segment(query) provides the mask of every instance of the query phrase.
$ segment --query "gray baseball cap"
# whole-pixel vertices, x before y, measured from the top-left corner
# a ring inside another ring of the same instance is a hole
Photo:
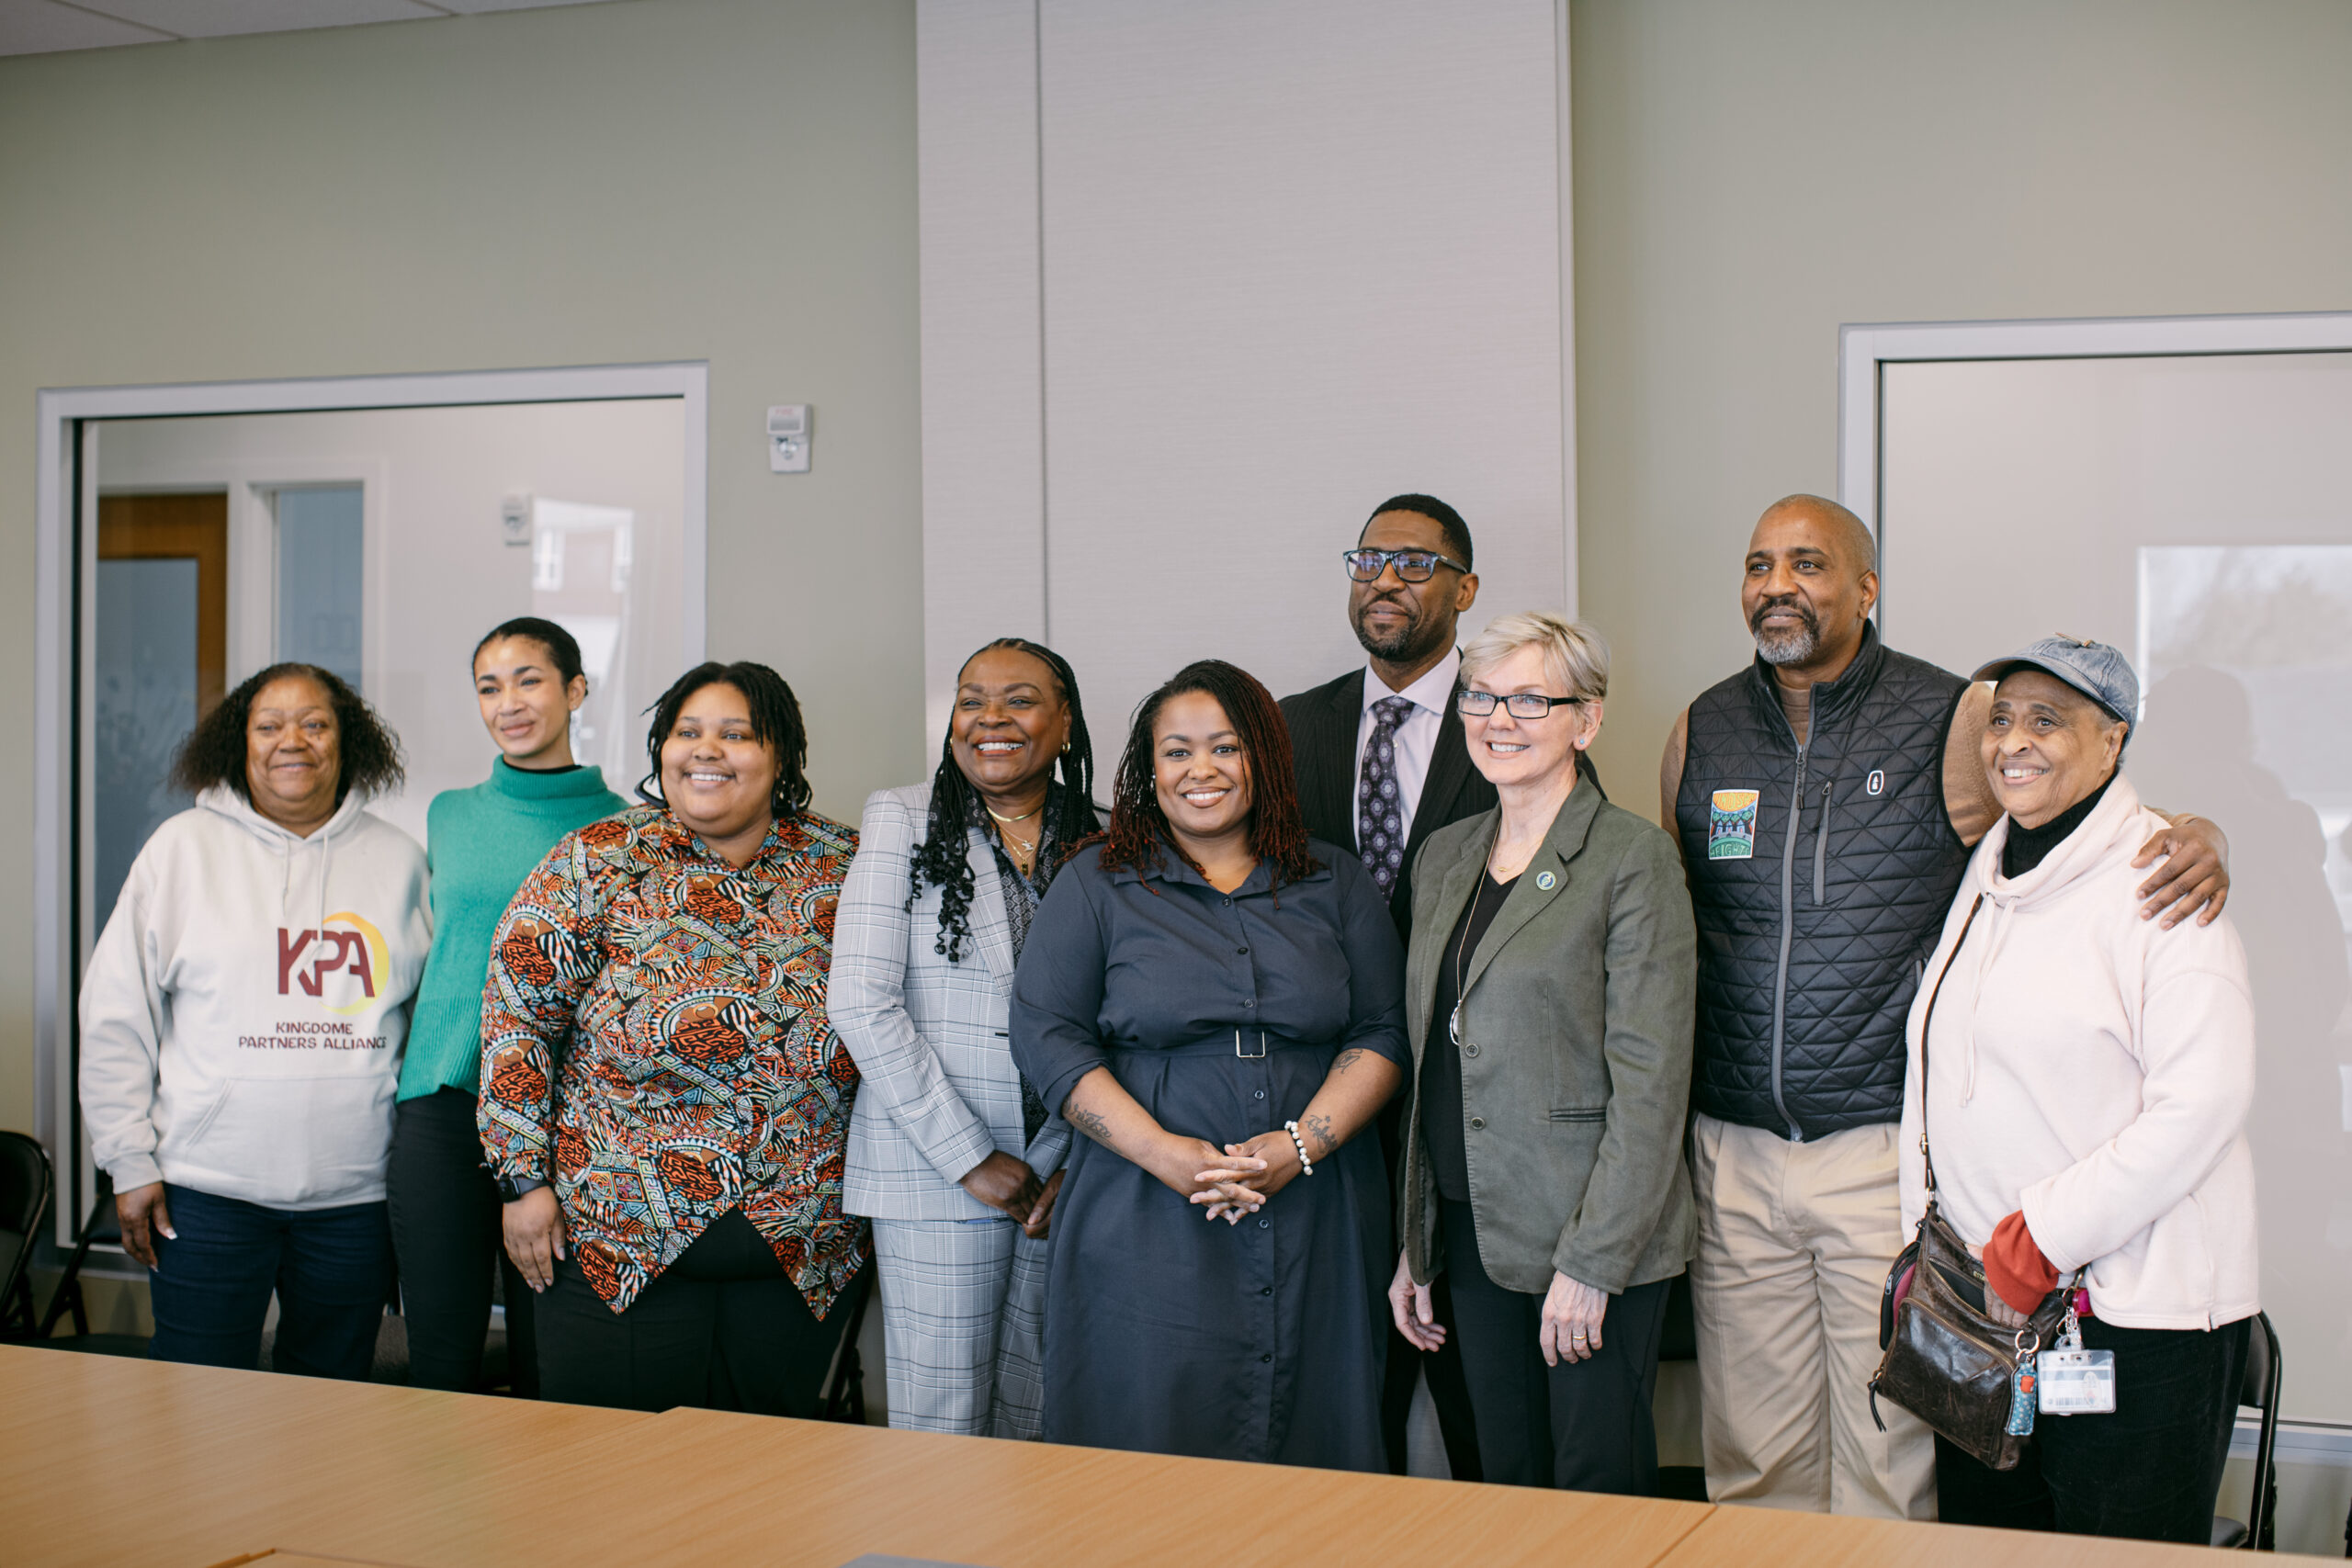
[[[2109,645],[2062,635],[2041,638],[2013,654],[1984,664],[1973,676],[1973,681],[1996,681],[2020,665],[2042,670],[2092,699],[2116,718],[2135,722],[2140,700],[2139,678],[2121,651]]]

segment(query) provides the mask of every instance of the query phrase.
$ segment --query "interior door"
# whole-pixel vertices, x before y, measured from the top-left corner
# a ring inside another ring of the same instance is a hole
[[[2287,1418],[2352,1425],[2352,352],[2133,354],[1886,364],[1883,368],[1880,514],[1886,632],[1891,645],[1962,672],[2051,633],[2097,638],[2129,652],[2144,695],[2122,768],[2147,802],[2211,818],[2228,834],[2233,886],[2227,912],[2245,945],[2257,1024],[2256,1098],[2247,1124],[2259,1187],[2261,1299],[2285,1346]]]
[[[156,825],[188,804],[168,783],[172,754],[195,725],[224,695],[227,663],[228,521],[226,494],[104,495],[99,502],[96,632],[93,933],[102,931],[130,865]]]

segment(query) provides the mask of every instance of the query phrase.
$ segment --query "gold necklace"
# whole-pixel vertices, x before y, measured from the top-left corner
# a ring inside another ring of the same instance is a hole
[[[1033,807],[1030,812],[1010,817],[996,813],[992,807],[986,807],[984,803],[984,807],[994,820],[1001,824],[1009,824],[1023,821],[1035,816],[1042,808],[1043,803],[1037,807]]]

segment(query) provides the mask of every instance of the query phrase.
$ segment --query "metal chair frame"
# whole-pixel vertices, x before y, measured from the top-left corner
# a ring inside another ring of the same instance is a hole
[[[822,1388],[821,1420],[863,1425],[866,1419],[862,1358],[859,1344],[865,1314],[875,1289],[876,1265],[871,1261],[854,1276],[842,1298],[837,1299],[836,1310],[846,1308],[842,1335]]]
[[[87,1313],[79,1274],[95,1242],[119,1237],[111,1179],[102,1170],[96,1176],[96,1197],[75,1239],[75,1247],[67,1260],[64,1270],[40,1325],[38,1338],[50,1339],[61,1319],[70,1311],[77,1337],[90,1335]],[[101,1235],[112,1227],[112,1235]]]
[[[24,1240],[0,1277],[0,1340],[34,1338],[38,1330],[36,1306],[29,1276],[31,1261],[54,1190],[53,1169],[46,1150],[30,1136],[11,1131],[0,1131],[0,1145],[7,1150],[12,1161],[30,1176],[29,1189],[13,1213],[0,1214],[0,1227],[22,1232]]]
[[[2266,1312],[2256,1315],[2250,1325],[2248,1354],[2239,1398],[2240,1406],[2256,1408],[2260,1415],[2246,1521],[2242,1525],[2231,1517],[2216,1516],[2212,1536],[2213,1546],[2255,1551],[2275,1551],[2278,1481],[2275,1455],[2282,1374],[2280,1344]],[[2352,1522],[2347,1522],[2347,1556],[2352,1556]]]

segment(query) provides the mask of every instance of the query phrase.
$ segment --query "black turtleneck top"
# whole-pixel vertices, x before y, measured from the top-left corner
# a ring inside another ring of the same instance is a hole
[[[2089,795],[2038,828],[2028,828],[2012,818],[2002,851],[2002,875],[2013,879],[2032,871],[2091,814],[2118,774],[2112,773]]]

